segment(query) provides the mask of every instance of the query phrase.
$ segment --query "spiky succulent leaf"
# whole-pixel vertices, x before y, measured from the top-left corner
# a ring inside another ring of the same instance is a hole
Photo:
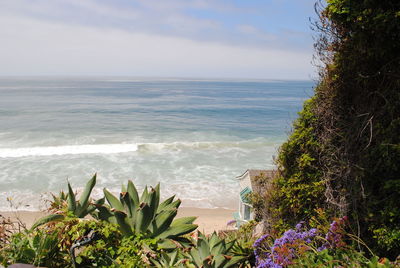
[[[93,216],[98,219],[106,221],[110,223],[117,224],[117,221],[114,215],[115,214],[111,212],[110,208],[103,205],[101,206],[97,206],[97,213],[92,213]]]
[[[65,191],[60,191],[59,198],[59,199],[63,200],[67,200],[67,195],[63,192]],[[53,196],[54,198],[54,195]]]
[[[202,239],[198,239],[197,247],[198,249],[200,258],[204,260],[205,259],[209,256],[211,255],[211,254],[208,242],[207,241]]]
[[[76,210],[74,211],[74,215],[79,218],[83,218],[89,213],[88,208],[89,208],[89,204],[88,202],[83,205],[82,205],[78,203],[76,207]]]
[[[90,195],[96,183],[96,180],[97,174],[93,174],[95,175],[88,181],[80,198],[79,202],[82,207],[87,207],[87,203],[88,205]]]
[[[227,252],[225,242],[224,240],[221,240],[217,242],[212,249],[212,253],[215,255],[222,254],[226,252]]]
[[[93,204],[96,206],[99,206],[104,204],[105,202],[105,197],[102,198],[95,201],[94,202]]]
[[[181,224],[183,225],[175,226],[171,226],[164,232],[156,237],[162,239],[169,238],[173,239],[177,237],[191,232],[197,229],[198,225],[192,224]]]
[[[133,232],[132,227],[127,216],[128,215],[121,211],[114,211],[114,215],[116,219],[118,225],[121,231],[124,236],[129,236],[133,235]]]
[[[224,268],[233,267],[237,267],[238,264],[245,261],[246,259],[246,257],[244,256],[234,256],[225,264]]]
[[[156,213],[158,205],[157,206],[158,201],[156,200],[157,198],[157,194],[155,189],[153,188],[151,188],[148,194],[148,202],[146,202],[149,206],[151,208],[148,212],[152,214],[148,216],[152,218],[153,220]]]
[[[175,250],[169,253],[162,252],[160,258],[156,259],[158,260],[152,259],[149,260],[155,265],[155,267],[163,268],[182,267],[187,267],[183,265],[182,261],[179,260],[179,251],[177,250]]]
[[[144,188],[144,189],[139,201],[141,203],[148,203],[148,193],[147,184]]]
[[[181,204],[181,200],[179,199],[177,200],[172,202],[164,207],[163,210],[178,209]]]
[[[199,250],[195,248],[192,248],[190,251],[190,256],[193,262],[195,263],[197,267],[202,267],[203,265],[203,259],[200,257]]]
[[[182,224],[191,224],[198,218],[196,217],[180,217],[182,218],[175,219],[171,224],[171,226],[174,226]]]
[[[120,201],[119,201],[117,197],[116,197],[106,189],[104,187],[103,191],[107,200],[111,207],[112,208],[116,210],[123,211],[124,211],[124,207]]]
[[[94,204],[90,204],[87,208],[85,212],[86,215],[84,216],[88,215],[90,215],[96,210],[96,206]]]
[[[209,239],[209,245],[211,249],[215,247],[217,243],[222,241],[218,236],[216,233],[217,232],[213,232]]]
[[[157,212],[158,213],[163,210],[164,210],[164,208],[168,205],[172,203],[175,197],[175,195],[174,195],[170,197],[165,200],[161,203],[160,203],[158,207]]]
[[[205,240],[207,240],[207,238],[204,234],[199,231],[197,232],[198,238]]]
[[[97,219],[100,219],[98,215],[99,213],[98,209],[100,209],[100,207],[104,205],[105,201],[105,197],[102,198],[97,200],[96,200],[92,203],[90,205],[88,209],[88,213],[92,216]]]
[[[128,214],[129,218],[132,218],[130,219],[134,220],[132,216],[136,214],[136,209],[135,205],[130,197],[128,192],[124,192],[120,193],[120,198],[121,202],[123,205],[125,209],[125,210]]]
[[[182,237],[178,237],[174,238],[174,241],[178,242],[180,246],[181,245],[184,248],[189,248],[195,245],[193,243],[189,238],[184,237],[180,236]]]
[[[160,183],[158,183],[154,189],[155,193],[155,196],[153,200],[151,201],[150,206],[152,206],[154,209],[155,213],[157,213],[160,201]]]
[[[157,247],[160,249],[165,250],[173,250],[177,249],[178,246],[180,246],[180,244],[171,239],[162,239],[157,243]]]
[[[177,259],[178,255],[178,250],[176,250],[172,252],[171,253],[169,256],[170,257],[169,266],[172,267],[174,266],[178,258]]]
[[[226,246],[226,250],[229,251],[232,249],[235,243],[235,241],[230,241],[232,242],[227,242],[225,248]]]
[[[151,263],[155,266],[153,267],[162,268],[166,267],[165,264],[166,263],[162,260],[164,259],[156,260],[152,258],[150,259]]]
[[[71,186],[69,182],[68,183],[68,196],[67,200],[68,204],[68,210],[72,212],[75,212],[76,208],[76,204],[75,193],[73,191]]]
[[[223,268],[227,266],[226,265],[230,260],[232,257],[233,256],[229,256],[220,254],[221,255],[218,255],[214,256],[214,263],[215,267],[219,267]]]
[[[65,217],[64,215],[56,214],[52,214],[43,217],[38,220],[32,225],[31,230],[35,229],[40,226],[50,222],[59,221],[63,220]]]
[[[163,232],[167,230],[177,213],[177,212],[176,208],[172,210],[165,210],[157,215],[150,226],[150,232],[151,230],[153,236],[157,236]]]
[[[139,199],[137,190],[132,181],[130,179],[128,182],[127,192],[128,191],[130,197],[134,203],[137,208],[139,204]]]
[[[153,219],[154,213],[154,212],[150,206],[146,203],[141,203],[138,210],[136,215],[135,226],[135,233],[137,234],[141,233],[145,233],[149,225]]]

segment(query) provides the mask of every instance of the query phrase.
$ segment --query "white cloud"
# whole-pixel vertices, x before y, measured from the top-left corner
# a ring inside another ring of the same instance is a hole
[[[283,50],[255,49],[218,44],[210,42],[198,42],[182,38],[160,36],[153,34],[144,34],[112,29],[105,29],[53,23],[18,17],[2,16],[0,22],[1,49],[0,54],[0,75],[121,75],[144,76],[205,77],[267,78],[308,78],[312,70],[310,64],[311,58],[310,54]]]
[[[271,34],[267,34],[267,33],[261,31],[255,27],[251,25],[242,24],[237,26],[237,30],[241,33],[251,36],[266,40],[277,40],[277,37]]]
[[[83,22],[87,23],[93,21],[94,24],[100,19],[131,20],[143,19],[143,14],[139,9],[135,9],[131,7],[120,8],[120,7],[102,3],[98,1],[92,0],[36,0],[33,4],[31,0],[14,0],[10,1],[0,1],[0,14],[9,15],[13,15],[23,17],[30,17],[53,21],[63,21],[72,24],[79,24]]]
[[[167,0],[169,1],[161,0],[138,0],[142,5],[149,9],[155,10],[159,10],[165,12],[174,12],[188,8],[201,9],[209,9],[221,11],[233,11],[238,12],[242,11],[243,13],[243,8],[240,9],[235,7],[234,5],[228,4],[229,2],[218,1],[212,0]]]

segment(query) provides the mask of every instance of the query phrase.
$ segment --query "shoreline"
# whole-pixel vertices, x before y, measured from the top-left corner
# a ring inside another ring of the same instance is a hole
[[[216,208],[210,209],[206,208],[180,207],[177,214],[176,218],[192,216],[198,217],[194,223],[199,225],[197,230],[209,234],[215,231],[226,230],[230,230],[235,229],[231,226],[227,226],[228,221],[233,220],[233,214],[236,210],[220,208]],[[5,218],[9,218],[13,221],[19,220],[26,225],[27,228],[30,228],[36,220],[37,220],[49,213],[40,211],[30,211],[19,210],[15,211],[0,211],[0,215],[4,216]]]

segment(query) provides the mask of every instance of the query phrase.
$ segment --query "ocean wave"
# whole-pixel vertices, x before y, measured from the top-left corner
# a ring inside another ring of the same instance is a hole
[[[0,148],[0,158],[13,158],[33,156],[73,155],[86,154],[111,154],[135,152],[152,152],[171,151],[190,150],[195,149],[199,150],[204,149],[239,148],[248,148],[246,149],[258,148],[261,146],[265,146],[272,145],[265,141],[261,141],[257,139],[252,141],[228,142],[183,142],[161,143],[132,143],[110,144],[95,144],[73,145],[49,146],[14,148]]]
[[[41,156],[64,155],[89,154],[104,154],[123,153],[136,151],[138,148],[138,144],[98,144],[94,145],[71,145],[59,146],[37,147],[15,148],[4,148],[0,149],[0,158],[11,158],[31,156]]]

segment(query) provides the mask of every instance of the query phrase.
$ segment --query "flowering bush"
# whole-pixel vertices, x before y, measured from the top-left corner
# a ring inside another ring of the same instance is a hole
[[[267,234],[256,240],[253,245],[256,262],[257,267],[262,268],[267,267],[276,268],[285,267],[294,263],[295,260],[309,252],[319,252],[328,249],[335,249],[343,247],[347,245],[344,241],[345,235],[344,227],[348,217],[345,217],[334,220],[330,225],[330,227],[325,236],[321,236],[320,232],[315,227],[308,230],[304,227],[304,222],[301,222],[296,225],[295,229],[289,229],[279,238],[273,241],[272,237]]]
[[[300,255],[311,249],[310,245],[315,239],[318,233],[317,229],[313,228],[309,230],[305,230],[303,227],[304,222],[300,222],[295,229],[290,229],[285,232],[282,237],[275,240],[271,246],[269,246],[269,241],[271,241],[271,237],[267,234],[258,239],[253,245],[256,258],[256,263],[257,267],[267,267],[280,268],[292,264],[294,259],[295,259]]]

